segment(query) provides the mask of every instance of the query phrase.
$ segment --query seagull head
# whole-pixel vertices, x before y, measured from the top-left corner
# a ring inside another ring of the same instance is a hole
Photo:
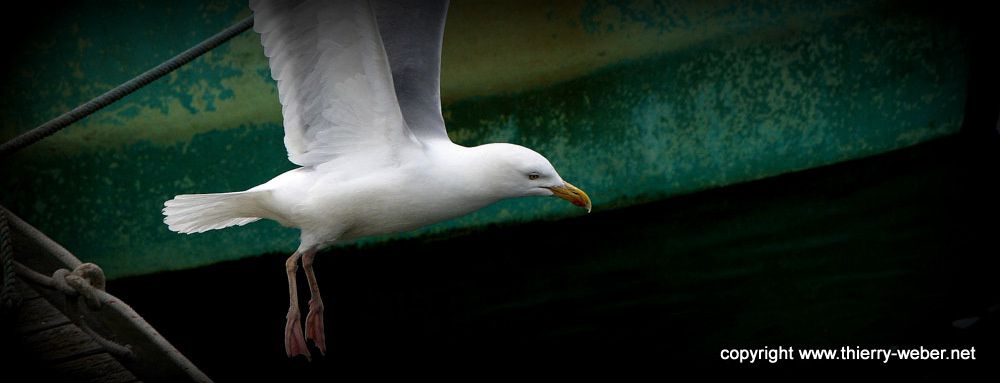
[[[590,198],[584,191],[565,181],[561,177],[551,164],[544,156],[532,150],[522,146],[511,144],[487,144],[479,147],[485,152],[489,165],[485,174],[488,178],[490,187],[503,198],[509,198],[529,196],[553,196],[564,199],[590,212],[592,207]]]

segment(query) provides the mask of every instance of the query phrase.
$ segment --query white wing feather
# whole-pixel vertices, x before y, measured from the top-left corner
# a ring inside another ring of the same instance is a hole
[[[375,0],[374,7],[379,30],[392,72],[393,82],[404,120],[414,135],[424,142],[432,140],[449,140],[442,115],[440,100],[440,58],[448,6],[448,0]]]
[[[331,1],[313,0],[255,1],[250,4],[254,12],[255,30],[260,33],[265,55],[269,58],[272,77],[277,81],[284,122],[285,136],[284,141],[291,162],[303,166],[317,166],[349,158],[353,166],[385,166],[398,160],[397,155],[403,147],[421,144],[404,123],[394,91],[390,69],[371,5],[364,0]]]

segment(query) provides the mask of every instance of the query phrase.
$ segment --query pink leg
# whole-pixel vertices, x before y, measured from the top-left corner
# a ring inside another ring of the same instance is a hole
[[[304,339],[300,319],[300,314],[298,300],[296,279],[297,269],[297,263],[302,254],[297,251],[286,260],[286,269],[288,280],[290,300],[290,305],[288,313],[286,317],[285,340],[285,346],[287,357],[293,357],[298,355],[302,355],[311,360],[311,356]]]
[[[302,261],[310,288],[311,296],[309,303],[309,310],[306,320],[306,338],[313,341],[316,347],[325,355],[326,347],[325,343],[324,316],[323,314],[324,308],[313,267],[313,260],[316,253],[316,249],[310,249],[303,254]]]

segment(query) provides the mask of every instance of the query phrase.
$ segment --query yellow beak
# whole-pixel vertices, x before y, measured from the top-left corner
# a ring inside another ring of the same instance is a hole
[[[553,192],[554,196],[564,199],[580,207],[586,208],[588,213],[591,212],[592,206],[590,198],[585,192],[565,181],[563,186],[550,187],[549,189]]]

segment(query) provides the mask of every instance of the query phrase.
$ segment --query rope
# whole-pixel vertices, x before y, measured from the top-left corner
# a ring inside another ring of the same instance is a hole
[[[105,286],[103,274],[98,267],[83,263],[64,248],[8,210],[0,206],[0,210],[6,214],[11,233],[17,233],[17,241],[12,245],[19,246],[21,238],[37,250],[26,254],[53,258],[66,269],[75,270],[66,274],[59,272],[66,285],[78,284],[80,290],[90,290],[100,303],[100,311],[82,309],[77,295],[71,295],[61,302],[54,302],[65,315],[89,334],[100,323],[113,326],[113,331],[124,341],[133,342],[134,346],[115,347],[123,342],[106,343],[104,339],[93,337],[110,353],[117,357],[123,355],[121,360],[132,360],[146,367],[141,369],[146,380],[166,380],[212,382],[209,378],[126,303],[103,290]],[[56,282],[50,277],[37,272],[14,260],[13,265],[18,281],[30,283],[37,288],[56,288]],[[87,282],[79,281],[66,280],[67,276],[75,274]],[[46,300],[53,294],[44,291]],[[7,310],[3,310],[0,314],[6,314]],[[92,318],[94,326],[89,326]],[[80,314],[86,314],[86,319]]]
[[[90,336],[110,354],[121,359],[132,360],[136,360],[136,356],[132,349],[131,345],[122,345],[107,339],[87,325],[81,318],[78,322],[77,325]]]
[[[90,263],[83,263],[72,271],[62,268],[55,270],[51,277],[42,274],[14,260],[13,265],[18,275],[27,280],[36,284],[63,292],[67,298],[67,308],[76,312],[77,303],[76,298],[82,296],[91,310],[96,311],[101,309],[104,303],[101,296],[106,284],[103,272],[98,265]],[[135,355],[130,346],[123,346],[102,336],[91,328],[80,315],[68,314],[67,316],[79,327],[87,333],[108,352],[120,358],[134,359]]]
[[[12,308],[17,306],[21,302],[14,289],[15,275],[13,256],[13,251],[11,243],[11,236],[6,214],[4,210],[0,208],[0,260],[2,260],[2,279],[3,283],[0,289],[0,299],[4,308]]]
[[[17,274],[31,282],[52,289],[57,290],[72,298],[82,294],[88,301],[88,305],[95,310],[100,309],[103,304],[97,291],[103,291],[105,284],[105,278],[102,270],[97,265],[90,263],[81,264],[72,271],[62,268],[55,270],[51,277],[42,274],[14,260],[14,267]]]
[[[14,138],[0,145],[0,158],[5,157],[46,137],[95,112],[171,72],[248,29],[254,24],[252,15],[206,40],[157,66],[60,116]]]

